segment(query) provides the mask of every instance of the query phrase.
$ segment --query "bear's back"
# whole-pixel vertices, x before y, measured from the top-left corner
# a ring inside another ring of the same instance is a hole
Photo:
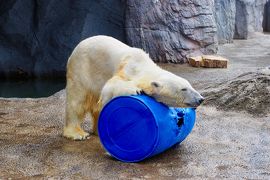
[[[93,36],[86,39],[80,42],[78,46],[86,47],[90,48],[89,47],[93,48],[93,45],[96,48],[100,48],[104,50],[107,48],[111,49],[115,49],[116,50],[130,48],[129,46],[118,40],[112,37],[103,35],[96,35],[98,36]]]

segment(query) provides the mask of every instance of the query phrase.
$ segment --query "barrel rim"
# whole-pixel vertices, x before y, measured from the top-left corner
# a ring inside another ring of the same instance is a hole
[[[100,134],[100,126],[99,124],[102,111],[114,101],[121,98],[128,98],[135,99],[145,105],[145,107],[149,110],[155,121],[155,135],[153,143],[153,149],[152,147],[151,151],[147,152],[146,155],[141,158],[134,160],[127,160],[120,158],[108,151],[108,150],[101,139],[100,137],[100,141],[103,147],[110,155],[119,160],[123,162],[128,162],[126,163],[133,162],[138,162],[143,160],[151,156],[156,149],[156,148],[158,144],[159,134],[158,132],[159,126],[158,124],[155,116],[151,109],[147,106],[145,102],[141,100],[138,96],[132,95],[128,96],[118,96],[114,98],[107,103],[105,104],[100,113],[99,119],[98,122],[98,134]],[[152,97],[145,95],[143,95],[148,97],[146,98],[152,98]]]

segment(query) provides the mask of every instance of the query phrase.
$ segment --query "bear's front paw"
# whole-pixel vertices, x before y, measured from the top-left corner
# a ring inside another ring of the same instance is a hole
[[[131,86],[132,87],[126,87],[122,89],[121,88],[121,92],[117,95],[137,95],[142,94],[143,91],[139,88]]]
[[[66,126],[68,127],[64,127],[64,129],[63,136],[70,139],[75,140],[83,140],[88,139],[89,133],[88,133],[83,130],[82,130],[80,126]]]

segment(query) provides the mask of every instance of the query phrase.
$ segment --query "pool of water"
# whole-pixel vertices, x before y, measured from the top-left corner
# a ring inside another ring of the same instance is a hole
[[[66,81],[64,79],[50,80],[44,80],[36,79],[34,80],[0,80],[0,97],[11,98],[11,97],[24,98],[29,97],[27,98],[32,98],[47,97],[65,88]]]

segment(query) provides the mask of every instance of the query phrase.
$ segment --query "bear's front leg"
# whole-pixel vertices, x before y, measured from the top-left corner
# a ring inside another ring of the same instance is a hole
[[[114,77],[107,81],[102,90],[100,96],[99,103],[99,111],[101,111],[105,104],[115,97],[120,96],[124,96],[140,94],[141,93],[141,89],[136,86],[134,82],[122,79],[122,78],[118,76],[114,76]],[[93,131],[96,132],[97,132],[97,121],[94,121],[94,127]]]
[[[86,139],[89,135],[89,133],[85,132],[81,127],[81,125],[84,120],[86,110],[84,106],[84,102],[86,97],[86,93],[82,89],[78,89],[78,86],[74,86],[72,82],[68,81],[67,83],[66,94],[66,120],[65,125],[63,131],[63,136],[74,140],[82,140]]]

